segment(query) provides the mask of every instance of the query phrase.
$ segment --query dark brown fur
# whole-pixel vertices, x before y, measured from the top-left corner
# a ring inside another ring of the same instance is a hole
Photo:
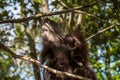
[[[69,49],[71,50],[71,61],[74,62],[72,65],[77,65],[75,66],[74,66],[73,73],[79,75],[83,76],[87,78],[89,78],[95,80],[96,80],[96,78],[95,74],[91,68],[89,66],[88,51],[87,43],[83,37],[78,34],[70,34],[66,36],[65,39],[65,44],[68,45],[69,45]]]
[[[96,80],[95,75],[92,69],[89,68],[88,63],[89,62],[88,57],[88,53],[87,44],[86,42],[80,35],[76,34],[70,34],[66,35],[67,36],[61,38],[61,36],[59,37],[60,39],[55,40],[53,38],[51,42],[48,35],[47,34],[47,39],[43,38],[43,43],[44,47],[43,51],[41,55],[41,62],[46,64],[48,66],[57,70],[58,70],[71,73],[75,74],[88,78],[95,80]],[[58,75],[52,73],[46,70],[44,70],[44,80],[78,80],[76,79],[75,79],[67,77],[61,77]],[[55,24],[55,22],[51,21],[51,20],[49,21],[48,19],[49,25],[50,23],[50,27],[55,27],[54,25],[52,26],[51,26],[53,23]],[[50,34],[55,37],[57,36],[53,34],[54,35]],[[54,31],[54,33],[55,33],[57,34],[58,33]],[[59,32],[58,36],[60,34]],[[44,35],[46,35],[45,33]],[[44,37],[43,35],[42,37]]]
[[[78,34],[70,34],[66,36],[64,42],[65,40],[65,43],[67,46],[68,44],[71,50],[71,55],[72,59],[74,59],[79,65],[79,62],[83,64],[82,65],[86,66],[86,64],[87,66],[89,61],[88,60],[88,49],[87,44],[84,38]]]

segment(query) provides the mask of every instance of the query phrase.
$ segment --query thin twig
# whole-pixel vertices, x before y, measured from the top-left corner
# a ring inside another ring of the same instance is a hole
[[[97,35],[98,35],[114,27],[119,26],[120,26],[120,23],[117,23],[113,25],[101,30],[87,38],[86,37],[86,41],[96,36]]]
[[[29,61],[33,63],[35,63],[39,66],[40,66],[45,69],[51,72],[60,76],[64,76],[62,77],[67,76],[73,78],[79,79],[82,80],[80,79],[85,80],[92,80],[81,76],[80,76],[66,72],[59,71],[49,67],[41,64],[40,61],[39,61],[27,56],[23,56],[17,55],[7,47],[3,44],[0,42],[0,49],[2,49],[9,53],[9,55],[10,53],[12,57],[20,59],[27,61]]]

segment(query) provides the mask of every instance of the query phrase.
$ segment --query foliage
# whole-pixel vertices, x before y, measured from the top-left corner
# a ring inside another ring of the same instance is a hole
[[[16,67],[13,62],[10,58],[10,56],[9,58],[7,53],[6,56],[4,51],[1,51],[0,54],[1,52],[0,57],[1,55],[0,60],[0,67],[1,65],[0,74],[0,80],[19,80],[20,78],[20,76],[14,71],[16,71]]]
[[[96,4],[84,7],[82,9],[78,9],[78,11],[81,10],[87,13],[82,14],[82,21],[78,23],[77,24],[80,13],[74,11],[61,14],[61,15],[50,16],[49,18],[50,18],[58,23],[63,27],[66,32],[73,31],[76,29],[86,38],[98,32],[99,31],[111,26],[116,23],[119,23],[120,19],[120,1],[118,0],[101,0],[101,3],[99,0]],[[120,26],[116,26],[88,40],[89,48],[89,58],[98,79],[99,80],[119,80],[120,78],[120,30]],[[34,58],[38,58],[40,54],[41,48],[42,48],[40,34],[40,18],[38,18],[38,22],[36,19],[17,23],[12,23],[0,24],[0,42],[4,43],[7,46],[17,54],[24,55],[28,55],[33,57]],[[0,3],[0,22],[4,20],[11,20],[13,19],[24,18],[36,15],[42,13],[42,1],[44,0],[1,0]],[[33,73],[34,69],[34,65],[33,67],[29,62],[22,62],[24,61],[14,59],[8,55],[9,54],[2,50],[0,52],[0,67],[1,65],[0,72],[0,80],[17,80],[22,79],[26,80],[30,79],[33,80],[34,76],[35,73]],[[49,3],[49,11],[55,12],[60,10],[64,11],[70,9],[75,9],[75,8],[83,6],[88,5],[96,1],[97,0],[49,0],[48,5]],[[16,61],[20,62],[16,64],[15,63]],[[76,27],[79,25],[80,23],[80,27]],[[36,53],[34,54],[31,53]]]

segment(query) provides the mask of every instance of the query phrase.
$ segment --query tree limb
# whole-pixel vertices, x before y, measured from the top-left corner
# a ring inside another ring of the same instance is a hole
[[[96,3],[101,2],[101,0],[99,0],[92,3],[84,6],[78,7],[73,9],[69,9],[64,11],[52,12],[51,13],[46,13],[46,14],[37,14],[38,15],[30,16],[30,17],[26,17],[26,18],[20,18],[20,19],[12,19],[12,20],[0,20],[0,24],[3,24],[3,23],[20,23],[21,22],[29,21],[29,20],[35,20],[35,19],[39,19],[40,17],[51,16],[53,15],[63,14],[63,13],[73,12],[74,11],[74,12],[82,13],[82,14],[87,14],[88,16],[92,16],[93,17],[94,15],[88,14],[89,13],[83,12],[83,11],[80,11],[80,9],[83,9],[95,5]],[[74,10],[77,10],[77,11]],[[106,21],[106,22],[108,22]],[[79,10],[79,11],[78,10]],[[96,17],[97,18],[97,17]]]
[[[16,55],[16,54],[3,44],[0,42],[0,49],[2,49],[9,53],[12,57],[20,59],[34,63],[47,70],[51,72],[60,76],[68,76],[69,77],[78,79],[83,80],[91,80],[93,79],[89,79],[78,75],[76,75],[66,72],[59,71],[49,67],[41,64],[39,61],[27,56]]]
[[[120,23],[117,23],[113,25],[101,30],[87,38],[85,39],[88,40],[96,36],[97,35],[98,35],[114,27],[119,26],[120,26]]]
[[[103,20],[99,18],[92,14],[88,13],[87,12],[76,9],[73,9],[69,7],[64,3],[60,0],[57,1],[63,6],[69,10],[71,10],[73,12],[83,14],[87,14],[85,15],[90,16],[95,18],[101,21],[102,22],[111,23],[109,21]],[[94,3],[94,5],[100,3],[102,1],[100,0],[94,2],[90,5],[88,6],[93,6]],[[81,7],[82,7],[82,6],[81,5]],[[79,8],[80,8],[80,7],[79,6]]]

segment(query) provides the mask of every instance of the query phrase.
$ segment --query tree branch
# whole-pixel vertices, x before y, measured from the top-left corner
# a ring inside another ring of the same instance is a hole
[[[62,77],[67,76],[73,78],[79,79],[82,80],[80,79],[85,80],[91,80],[93,79],[89,79],[81,76],[76,75],[66,72],[59,71],[49,67],[41,64],[39,61],[27,56],[16,55],[16,54],[3,44],[0,42],[0,49],[2,49],[9,53],[12,57],[20,59],[27,61],[29,61],[33,63],[35,63],[45,69],[51,72],[60,76],[64,76]]]
[[[117,23],[113,25],[101,30],[87,38],[85,39],[88,40],[96,36],[97,35],[98,35],[114,27],[119,26],[120,26],[120,23]]]
[[[20,19],[12,19],[12,20],[0,20],[0,24],[3,24],[3,23],[20,23],[20,22],[25,22],[25,21],[34,20],[34,19],[39,19],[40,17],[51,16],[53,15],[63,14],[63,13],[73,12],[74,11],[74,12],[78,12],[78,13],[87,14],[88,16],[92,16],[93,17],[94,15],[88,14],[89,13],[83,12],[83,11],[80,11],[80,9],[83,9],[92,6],[102,1],[100,0],[94,2],[92,3],[84,6],[81,6],[73,9],[69,9],[64,11],[52,12],[51,13],[46,13],[46,14],[37,14],[38,15],[30,16],[30,17],[26,17],[26,18],[20,18]],[[77,10],[77,11],[74,10]],[[79,11],[78,10],[79,10]],[[97,18],[97,17],[96,18]]]
[[[81,9],[85,8],[90,7],[94,5],[96,5],[102,2],[102,1],[106,1],[104,0],[99,0],[95,1],[87,5],[83,6],[79,6],[73,9],[78,10],[80,9],[83,8]],[[68,9],[72,9],[66,5],[62,0],[57,0],[61,5]]]
[[[71,11],[76,13],[86,14],[87,16],[93,17],[99,20],[100,21],[102,22],[110,23],[109,21],[103,20],[99,18],[92,14],[77,9],[73,9],[69,7],[64,3],[61,0],[58,0],[59,3],[60,3],[63,7],[67,8],[68,10],[71,10]],[[101,2],[101,0],[99,0],[92,3],[91,5],[89,5],[89,8],[90,6],[93,6],[93,3],[95,5]],[[87,6],[88,7],[88,6]],[[80,8],[80,7],[79,8]]]

